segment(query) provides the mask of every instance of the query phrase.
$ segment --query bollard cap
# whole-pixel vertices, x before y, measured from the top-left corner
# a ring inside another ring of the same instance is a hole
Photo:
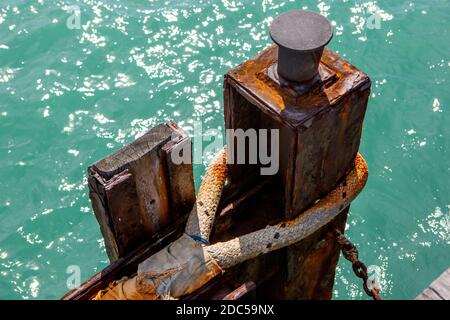
[[[333,35],[333,30],[329,21],[321,15],[307,10],[295,10],[280,15],[274,20],[270,27],[270,35],[274,42],[281,47],[297,51],[314,51],[320,49],[325,46],[330,42]]]
[[[285,13],[277,17],[270,26],[270,34],[273,40],[278,46],[278,50],[277,73],[279,78],[285,82],[311,83],[318,79],[320,61],[325,45],[329,43],[333,35],[333,30],[329,21],[321,15],[307,10],[297,10]]]

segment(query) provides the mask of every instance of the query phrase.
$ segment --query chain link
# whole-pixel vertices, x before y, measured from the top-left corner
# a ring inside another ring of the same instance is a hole
[[[355,245],[348,240],[340,231],[336,229],[335,232],[337,238],[337,242],[340,244],[342,253],[346,260],[350,261],[352,264],[352,268],[354,272],[357,277],[363,279],[363,286],[365,293],[375,300],[382,300],[378,293],[378,287],[374,280],[369,280],[368,277],[367,268],[364,263],[359,260],[358,255],[358,251]],[[370,281],[372,285],[372,288],[369,288],[368,284]]]

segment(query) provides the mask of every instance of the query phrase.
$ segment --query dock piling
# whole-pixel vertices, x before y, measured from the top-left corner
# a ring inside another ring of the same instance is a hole
[[[176,165],[169,158],[175,144],[188,143],[190,147],[190,141],[186,134],[172,121],[155,127],[132,143],[90,166],[88,170],[89,193],[93,207],[103,235],[108,256],[112,262],[129,253],[152,235],[178,218],[189,211],[195,200],[195,193],[191,164],[182,164]],[[176,142],[171,140],[177,136]]]

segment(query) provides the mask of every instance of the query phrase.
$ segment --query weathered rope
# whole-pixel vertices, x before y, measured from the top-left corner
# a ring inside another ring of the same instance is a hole
[[[358,195],[363,188],[367,180],[368,174],[367,164],[361,155],[358,154],[355,160],[355,164],[353,169],[338,186],[317,203],[302,213],[295,219],[277,224],[233,239],[225,242],[219,242],[204,248],[218,263],[223,268],[228,268],[255,257],[262,254],[288,246],[303,239],[331,221],[334,218]]]
[[[197,240],[203,243],[208,243],[211,232],[214,222],[215,216],[220,199],[227,174],[226,155],[226,149],[222,148],[216,155],[207,169],[203,180],[199,189],[196,202],[189,216],[185,229],[185,233]]]

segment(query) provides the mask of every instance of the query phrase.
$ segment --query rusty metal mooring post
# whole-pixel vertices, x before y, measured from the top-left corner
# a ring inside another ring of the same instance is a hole
[[[278,188],[271,196],[275,197],[280,193],[281,213],[273,213],[273,219],[292,219],[333,189],[350,170],[358,150],[371,84],[369,77],[335,53],[323,47],[331,40],[333,33],[330,23],[323,17],[309,11],[294,11],[283,14],[275,19],[270,29],[271,36],[276,44],[264,50],[254,57],[229,71],[225,76],[224,91],[226,129],[279,129],[280,137]],[[282,272],[269,284],[270,290],[278,294],[272,298],[297,299],[330,299],[340,248],[332,234],[335,229],[344,230],[349,205],[334,220],[307,238],[287,248],[277,257]],[[259,165],[243,164],[229,164],[230,185],[236,185],[244,190],[262,182]],[[269,262],[247,267],[255,278],[262,277],[273,265],[273,260]],[[256,289],[257,296],[267,296]]]

